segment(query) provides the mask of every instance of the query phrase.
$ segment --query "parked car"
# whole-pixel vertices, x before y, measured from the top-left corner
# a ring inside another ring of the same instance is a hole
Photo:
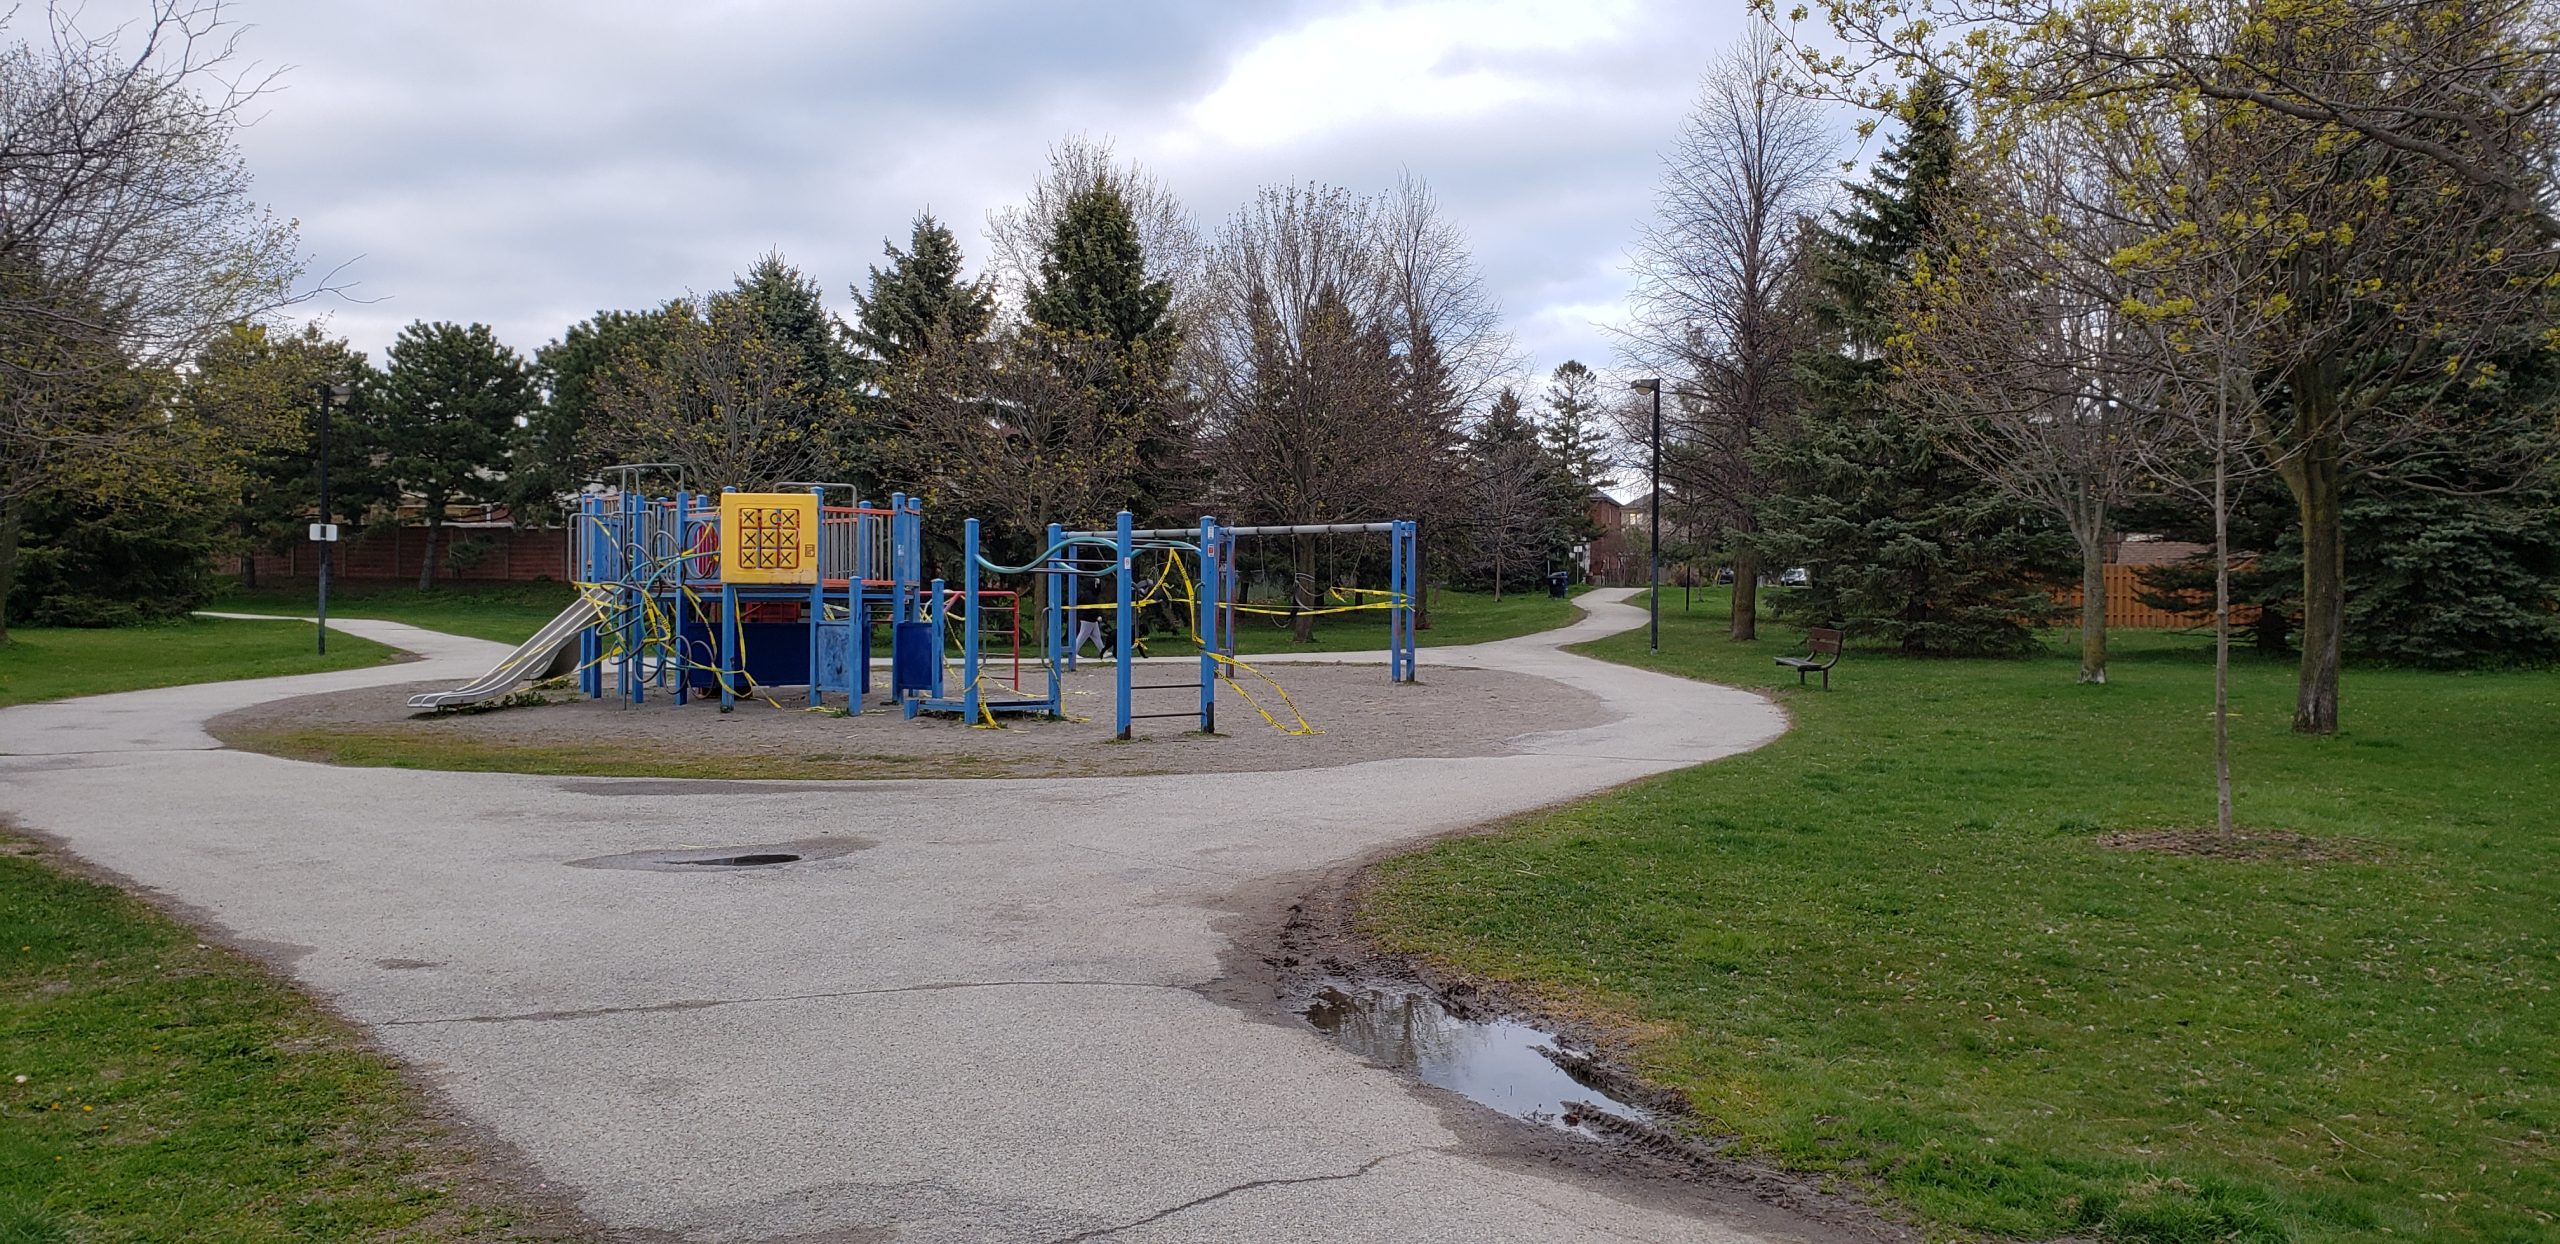
[[[1802,567],[1786,569],[1777,578],[1778,586],[1795,587],[1808,586],[1810,581],[1808,570]]]

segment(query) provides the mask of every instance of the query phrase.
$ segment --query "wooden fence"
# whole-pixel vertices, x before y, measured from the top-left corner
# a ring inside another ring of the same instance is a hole
[[[2149,567],[2112,563],[2103,567],[2108,626],[2131,629],[2172,629],[2212,625],[2211,597],[2197,598],[2193,607],[2185,611],[2160,610],[2144,602],[2140,597],[2142,586],[2139,573]],[[2077,587],[2055,593],[2057,599],[2069,612],[2063,623],[2074,624],[2083,594]],[[2233,611],[2233,622],[2236,627],[2255,620],[2255,606],[2236,606]]]
[[[480,581],[567,581],[571,576],[568,529],[447,527],[439,537],[438,578]],[[374,530],[338,546],[332,565],[333,577],[348,579],[416,580],[426,551],[428,531],[423,527],[404,526]],[[285,553],[260,553],[255,558],[254,575],[262,581],[272,578],[313,578],[318,572],[318,545],[305,541]],[[225,569],[238,574],[241,559],[233,559]]]

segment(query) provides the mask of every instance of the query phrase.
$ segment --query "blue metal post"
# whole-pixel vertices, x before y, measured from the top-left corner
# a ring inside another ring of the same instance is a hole
[[[1046,533],[1047,542],[1043,570],[1048,572],[1038,581],[1044,589],[1045,656],[1048,669],[1048,695],[1052,717],[1062,716],[1063,706],[1062,673],[1062,636],[1074,633],[1068,616],[1061,602],[1070,599],[1075,576],[1065,572],[1072,564],[1063,545],[1064,530],[1061,524],[1050,523]]]
[[[817,529],[812,534],[813,546],[819,554],[810,592],[807,634],[808,675],[807,704],[814,708],[821,704],[822,687],[821,666],[821,640],[824,622],[825,586],[824,559],[826,518],[825,489],[820,486],[809,489],[818,499]]]
[[[963,638],[964,720],[974,726],[980,719],[980,694],[979,683],[980,645],[979,546],[980,520],[973,517],[964,521],[963,598],[966,610],[963,621]]]
[[[689,491],[680,489],[676,494],[675,523],[675,556],[670,597],[672,648],[675,681],[674,698],[678,705],[688,704],[690,697],[690,655],[687,637],[687,622],[690,612],[687,591],[687,576],[690,570],[693,541],[692,499]]]
[[[1407,622],[1405,606],[1406,548],[1403,522],[1392,522],[1390,529],[1390,589],[1394,594],[1390,602],[1390,682],[1402,681],[1405,627]]]
[[[1133,570],[1133,520],[1130,511],[1123,510],[1117,513],[1115,534],[1116,632],[1113,643],[1116,668],[1116,737],[1124,741],[1131,738],[1132,705],[1131,700],[1132,667],[1135,645],[1134,641],[1132,584]]]
[[[908,526],[906,496],[902,493],[892,493],[891,498],[891,528],[890,543],[892,591],[893,595],[891,619],[893,623],[910,621],[909,585],[920,577],[920,568],[908,563],[906,538]]]
[[[931,581],[930,594],[924,607],[932,625],[931,635],[935,657],[931,685],[925,689],[933,698],[940,698],[945,694],[944,675],[944,655],[947,650],[947,619],[948,607],[944,580],[938,577]]]
[[[874,525],[873,517],[863,512],[864,502],[857,496],[855,500],[853,564],[849,573],[848,596],[848,635],[851,684],[848,690],[848,711],[853,714],[861,713],[863,700],[871,691],[871,671],[868,656],[870,627],[868,621],[867,580],[870,576],[870,538]]]
[[[596,534],[600,526],[599,498],[593,494],[581,494],[579,505],[575,579],[586,592],[597,582],[597,565]],[[602,691],[602,675],[598,663],[601,653],[600,620],[591,623],[581,631],[579,643],[579,678],[581,690],[593,698],[600,698]]]
[[[1201,518],[1199,542],[1200,572],[1197,589],[1195,629],[1201,644],[1198,666],[1199,676],[1200,728],[1203,734],[1215,734],[1215,694],[1220,623],[1222,618],[1221,585],[1223,572],[1217,550],[1217,524],[1212,517]]]
[[[720,589],[720,604],[721,620],[717,680],[719,685],[721,706],[725,711],[734,705],[733,673],[735,669],[737,601],[735,587],[724,582]]]
[[[621,498],[622,525],[620,539],[619,593],[625,605],[621,647],[618,664],[623,699],[636,705],[644,701],[645,688],[640,677],[639,649],[645,612],[641,586],[636,579],[643,499],[639,493],[626,492]]]

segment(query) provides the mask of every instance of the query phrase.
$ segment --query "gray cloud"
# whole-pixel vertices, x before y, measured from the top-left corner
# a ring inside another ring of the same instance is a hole
[[[412,319],[484,320],[527,353],[597,308],[636,307],[719,285],[773,247],[820,280],[836,303],[919,209],[932,208],[971,241],[987,210],[1016,200],[1040,171],[1045,147],[1067,133],[1107,136],[1166,180],[1210,229],[1263,183],[1316,180],[1376,191],[1407,167],[1431,181],[1464,229],[1527,355],[1542,369],[1573,355],[1603,365],[1612,354],[1594,319],[1613,316],[1624,295],[1626,243],[1648,210],[1660,150],[1677,128],[1707,57],[1741,26],[1741,4],[1501,2],[1205,4],[1168,0],[1098,4],[605,3],[352,3],[347,0],[241,0],[248,54],[292,69],[242,143],[265,200],[298,220],[319,268],[345,261],[367,304],[318,304],[335,330],[375,353]]]

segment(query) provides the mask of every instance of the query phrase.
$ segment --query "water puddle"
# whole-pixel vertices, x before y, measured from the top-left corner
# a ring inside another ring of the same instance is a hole
[[[1590,1056],[1549,1031],[1511,1020],[1465,1018],[1455,1014],[1427,990],[1410,984],[1360,985],[1334,981],[1319,988],[1302,1014],[1312,1026],[1376,1063],[1413,1072],[1426,1082],[1517,1118],[1594,1138],[1622,1135],[1606,1126],[1612,1121],[1655,1122],[1651,1111],[1609,1095],[1571,1070],[1587,1063]]]

